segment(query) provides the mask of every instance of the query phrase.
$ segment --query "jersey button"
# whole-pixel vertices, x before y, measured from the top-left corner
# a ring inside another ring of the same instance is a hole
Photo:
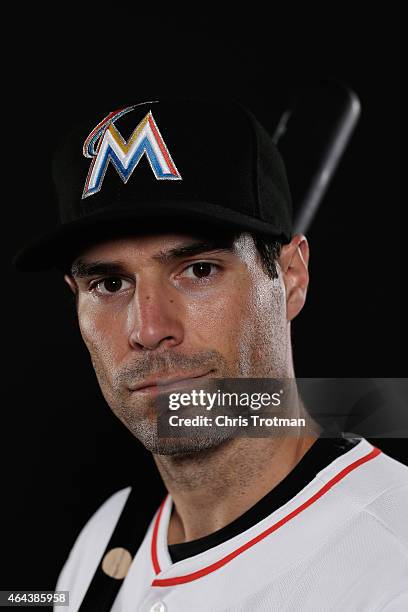
[[[165,612],[167,611],[167,607],[166,606],[162,601],[158,601],[150,608],[150,612]]]

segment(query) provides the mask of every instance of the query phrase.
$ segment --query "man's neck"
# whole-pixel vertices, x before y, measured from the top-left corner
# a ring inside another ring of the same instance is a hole
[[[195,456],[182,457],[172,456],[155,456],[155,460],[164,482],[175,503],[169,526],[168,537],[168,544],[182,543],[203,537],[220,529],[244,513],[285,478],[302,458],[318,437],[318,431],[311,431],[310,435],[299,437],[273,438],[235,438],[211,450],[199,453]]]

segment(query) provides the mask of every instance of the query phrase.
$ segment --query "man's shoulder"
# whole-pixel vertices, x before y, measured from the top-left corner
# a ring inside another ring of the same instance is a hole
[[[389,539],[396,539],[405,547],[405,553],[408,553],[408,522],[406,518],[408,514],[408,467],[375,447],[368,441],[362,438],[359,444],[346,454],[341,465],[346,465],[346,471],[351,466],[356,465],[358,469],[353,469],[340,484],[339,490],[344,500],[348,500],[349,507],[353,507],[358,511],[355,515],[355,521],[363,515],[369,520],[375,521],[377,528]]]
[[[393,495],[399,495],[398,490],[405,489],[408,485],[408,466],[404,464],[382,451],[381,451],[378,456],[376,461],[371,463],[371,478],[377,483],[377,498],[379,499],[386,495],[393,497]],[[405,500],[405,507],[408,503],[408,496]]]
[[[75,542],[59,576],[56,590],[68,590],[78,602],[82,601],[86,591],[100,561],[131,490],[131,487],[126,487],[114,493],[104,501],[83,527]],[[75,609],[75,602],[71,602],[71,609]]]
[[[399,541],[404,543],[408,552],[408,466],[407,466],[383,452],[378,456],[379,460],[377,464],[372,467],[376,469],[373,473],[378,483],[377,493],[372,500],[368,500],[363,510],[372,515],[382,526],[387,531],[397,537]]]
[[[335,471],[342,467],[346,469],[347,473],[351,472],[360,478],[356,481],[347,479],[347,482],[356,482],[362,493],[364,492],[367,499],[380,495],[385,491],[397,487],[408,485],[408,466],[395,459],[383,452],[380,446],[377,448],[364,438],[360,438],[358,443],[350,450],[331,464],[327,472]]]

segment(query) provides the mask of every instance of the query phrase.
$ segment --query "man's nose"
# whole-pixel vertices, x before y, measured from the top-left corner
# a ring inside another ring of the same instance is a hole
[[[182,309],[175,289],[166,285],[162,280],[146,281],[140,280],[137,284],[133,300],[129,305],[128,321],[129,333],[129,343],[133,349],[154,350],[160,347],[170,348],[179,345],[184,339],[184,328],[182,318]]]

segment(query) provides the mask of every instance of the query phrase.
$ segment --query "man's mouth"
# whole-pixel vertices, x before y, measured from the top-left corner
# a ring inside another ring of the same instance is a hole
[[[185,374],[185,373],[169,377],[156,377],[130,388],[132,392],[137,393],[156,394],[162,392],[167,392],[179,387],[189,386],[193,383],[198,383],[207,378],[215,370],[210,370],[204,373]]]

